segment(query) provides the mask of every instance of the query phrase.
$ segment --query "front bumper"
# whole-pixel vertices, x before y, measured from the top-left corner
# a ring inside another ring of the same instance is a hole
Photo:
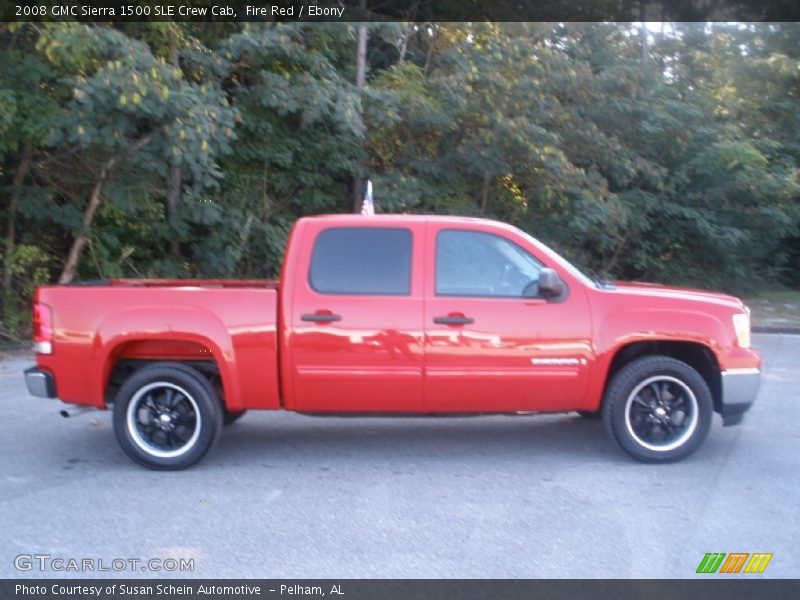
[[[36,367],[30,367],[25,372],[25,379],[28,391],[32,396],[47,398],[57,398],[56,392],[55,381],[51,373],[40,370]]]
[[[750,407],[754,401],[759,390],[761,379],[761,371],[756,368],[746,368],[742,369],[732,369],[722,372],[722,394],[720,410],[724,427],[738,424],[742,421],[744,414]]]

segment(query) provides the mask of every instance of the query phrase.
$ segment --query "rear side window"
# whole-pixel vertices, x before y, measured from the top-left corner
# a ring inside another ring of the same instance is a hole
[[[390,295],[410,295],[412,238],[410,230],[399,228],[364,228],[350,227],[326,229],[319,234],[316,240],[312,255],[308,282],[316,292],[329,294]]]

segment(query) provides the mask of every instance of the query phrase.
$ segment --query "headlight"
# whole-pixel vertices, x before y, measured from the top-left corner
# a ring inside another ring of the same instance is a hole
[[[749,313],[741,313],[733,315],[733,323],[739,346],[742,348],[750,348],[750,317]]]

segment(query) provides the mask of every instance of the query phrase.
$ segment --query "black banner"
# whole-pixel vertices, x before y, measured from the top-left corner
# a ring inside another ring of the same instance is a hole
[[[617,599],[676,600],[680,599],[705,600],[719,599],[730,600],[794,600],[800,596],[800,580],[727,579],[717,575],[708,578],[689,580],[256,580],[133,580],[91,579],[77,580],[0,580],[0,599],[31,600],[123,600],[133,598],[140,600],[255,600],[285,598],[323,598],[346,600],[415,600],[447,598],[462,600],[530,600],[534,599],[563,600]]]
[[[430,22],[465,21],[499,22],[544,21],[800,21],[800,3],[796,0],[372,0],[55,0],[4,0],[0,5],[0,21],[12,22],[41,21],[57,22],[160,21],[226,22],[253,21],[315,21],[338,22],[369,21],[407,21]]]

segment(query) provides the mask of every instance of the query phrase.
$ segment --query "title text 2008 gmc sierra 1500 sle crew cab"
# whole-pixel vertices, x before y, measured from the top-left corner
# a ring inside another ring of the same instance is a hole
[[[451,414],[577,411],[586,416],[601,416],[610,435],[634,458],[655,463],[680,459],[697,449],[709,432],[713,411],[721,414],[724,425],[737,424],[756,396],[760,379],[760,356],[750,349],[749,312],[739,299],[714,293],[633,283],[604,284],[590,279],[552,250],[516,228],[487,220],[454,217],[341,215],[299,219],[290,235],[280,281],[112,280],[98,285],[47,285],[36,290],[33,331],[38,364],[25,373],[31,394],[101,408],[112,406],[115,435],[129,457],[150,468],[177,469],[194,464],[213,446],[223,425],[250,409],[287,410],[305,413]]]

